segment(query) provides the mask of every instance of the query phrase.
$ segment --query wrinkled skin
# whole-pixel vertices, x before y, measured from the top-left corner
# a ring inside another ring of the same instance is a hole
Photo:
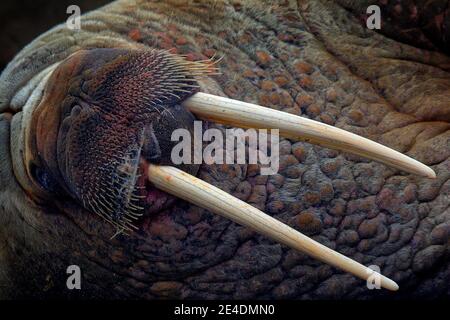
[[[374,32],[361,25],[359,9],[350,2],[341,5],[319,1],[302,1],[277,5],[214,4],[140,3],[125,0],[92,13],[84,18],[81,31],[73,32],[62,27],[47,33],[19,54],[2,75],[0,86],[0,264],[0,295],[7,298],[25,297],[172,298],[272,298],[281,299],[442,297],[450,295],[449,241],[450,227],[450,58],[444,54],[407,45],[409,38],[396,33],[403,43]],[[395,293],[382,290],[368,290],[364,282],[181,200],[153,215],[131,236],[119,235],[111,239],[116,229],[71,199],[56,196],[39,202],[19,184],[14,174],[11,148],[20,143],[14,119],[22,113],[9,102],[25,80],[40,70],[82,48],[103,47],[126,47],[130,45],[173,50],[192,60],[208,58],[215,53],[225,56],[219,65],[222,75],[201,80],[202,91],[223,95],[301,115],[357,133],[396,149],[432,167],[438,176],[434,180],[403,173],[371,161],[304,143],[282,139],[280,146],[280,172],[273,176],[260,176],[256,165],[202,165],[197,176],[240,198],[330,247],[366,265],[379,265],[382,273],[399,283],[401,289]],[[82,291],[66,290],[66,268],[73,264],[80,266],[82,273]],[[441,29],[441,38],[429,43],[428,49],[448,46],[448,38]]]

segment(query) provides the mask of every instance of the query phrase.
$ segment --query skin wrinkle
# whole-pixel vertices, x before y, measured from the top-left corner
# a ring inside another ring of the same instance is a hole
[[[379,68],[380,65],[383,66],[383,62],[377,57],[373,57],[379,61],[373,67],[369,61],[361,59],[361,58],[357,52],[359,50],[349,51],[353,44],[351,41],[348,45],[344,46],[342,51],[337,47],[334,39],[332,39],[328,36],[329,32],[324,32],[327,28],[318,28],[318,32],[314,32],[320,39],[324,41],[327,48],[336,56],[340,57],[344,62],[352,67],[352,71],[355,71],[357,75],[372,82],[375,89],[380,90],[380,86],[377,82],[377,73],[382,73],[385,68]],[[400,59],[398,68],[402,68],[401,62],[405,57],[411,59],[415,56],[419,57],[421,56],[410,54],[415,52],[406,46],[395,49],[396,45],[392,41],[381,38],[379,47],[384,48],[390,43],[393,43],[393,58]],[[393,99],[392,95],[388,94],[383,94],[396,110],[403,111],[401,106],[405,105],[406,106],[411,105],[411,99],[404,101],[397,101]],[[433,120],[433,112],[440,109],[445,110],[448,108],[442,103],[427,111],[431,116],[426,113],[425,117],[420,113],[415,112],[419,120]],[[427,88],[423,80],[413,93],[424,92]],[[448,87],[449,78],[447,73],[443,73],[446,77],[441,86]],[[443,65],[448,63],[448,58],[436,56],[437,60],[441,60]],[[436,118],[440,116],[442,120],[447,120],[446,113],[444,110],[443,113],[436,116]],[[413,64],[410,69],[420,71],[421,65],[415,65]],[[448,90],[441,90],[443,96],[448,95]],[[390,88],[394,88],[396,90],[401,89],[395,85],[391,85]],[[366,69],[359,70],[362,64]],[[377,38],[380,36],[372,35],[371,39],[373,38]],[[426,70],[428,71],[433,69],[432,65]],[[440,93],[437,89],[436,91],[436,96]],[[367,75],[361,73],[369,71]],[[410,113],[410,111],[405,109],[406,113]],[[389,73],[389,77],[395,74]],[[373,48],[371,50],[377,50],[379,49]],[[372,68],[374,71],[370,72]],[[446,100],[443,98],[442,102]],[[314,17],[314,13],[311,13]],[[321,23],[320,21],[315,23]]]
[[[299,108],[299,106],[295,103],[297,95],[300,93],[298,92],[295,93],[295,97],[291,94],[293,94],[293,92],[289,92],[290,95],[292,99],[292,103],[291,107],[295,107]],[[295,78],[292,72],[290,72],[285,64],[282,60],[280,60],[283,66],[286,70],[288,75],[290,75],[291,78]],[[264,25],[264,26],[269,28],[269,27],[266,23],[265,25],[261,22],[256,19],[256,17],[252,17],[254,21],[256,21],[260,24]],[[273,53],[274,57],[279,59],[279,57],[277,54],[276,50],[272,50],[272,55]],[[270,30],[275,34],[276,34],[276,30],[272,29]]]
[[[70,252],[83,252],[82,269],[90,270],[87,286],[92,285],[92,296],[103,297],[106,293],[137,297],[233,298],[244,297],[271,298],[354,298],[395,297],[387,293],[368,291],[361,281],[279,245],[242,227],[202,210],[193,218],[190,205],[178,201],[171,210],[160,213],[160,220],[174,226],[181,225],[188,231],[183,238],[162,237],[138,233],[127,245],[120,238],[108,242],[105,231],[89,221],[97,217],[81,218],[87,214],[69,204],[59,204],[60,210],[67,212],[66,216],[47,216],[40,226],[53,229],[54,235],[44,235],[50,244],[53,237],[66,239],[67,247],[60,248],[50,256],[57,258],[53,272],[64,269],[74,259]],[[293,141],[281,140],[292,145],[285,155],[280,173],[284,181],[277,190],[267,191],[275,178],[270,176],[264,184],[250,184],[250,197],[262,186],[267,195],[252,203],[300,230],[309,226],[290,219],[306,212],[311,213],[311,223],[320,221],[321,229],[313,238],[368,265],[378,262],[383,272],[400,282],[401,291],[398,296],[430,295],[434,289],[437,293],[446,291],[445,283],[439,283],[438,274],[448,280],[448,259],[444,254],[427,273],[416,273],[411,267],[413,259],[423,249],[430,248],[427,234],[445,216],[445,186],[449,178],[445,171],[448,166],[448,156],[434,168],[438,171],[438,187],[429,192],[431,182],[409,175],[400,177],[397,172],[378,164],[359,169],[363,176],[359,181],[355,171],[358,165],[366,164],[366,160]],[[276,86],[273,92],[281,98],[280,87],[287,90],[293,102],[299,96],[310,95],[321,111],[311,115],[300,105],[294,111],[318,120],[335,109],[336,126],[377,139],[383,131],[378,128],[391,113],[384,99],[373,104],[373,87],[353,75],[346,63],[336,61],[337,54],[323,53],[323,43],[303,29],[309,30],[299,15],[292,23],[304,28],[286,30],[283,19],[278,34],[274,33],[268,40],[275,43],[268,47],[265,29],[284,18],[276,12],[286,10],[278,6],[272,14],[259,14],[260,8],[252,9],[252,15],[260,19],[248,19],[245,24],[238,23],[251,12],[243,5],[237,13],[223,17],[220,11],[204,18],[207,23],[194,23],[197,12],[189,15],[187,6],[174,9],[174,14],[180,21],[163,19],[171,4],[149,4],[147,8],[132,16],[140,19],[127,19],[131,25],[105,24],[115,37],[120,34],[126,40],[128,30],[136,28],[142,32],[140,42],[159,48],[176,47],[179,53],[195,53],[199,59],[205,49],[212,47],[221,53],[223,42],[228,44],[223,50],[224,60],[220,65],[223,75],[213,79],[216,88],[211,88],[236,99],[261,102],[262,81],[275,79],[275,75],[284,75],[290,80],[286,86]],[[388,240],[394,232],[399,232],[397,248],[386,241],[379,242],[383,228],[370,225],[370,221],[380,215],[395,220],[397,209],[405,204],[402,197],[406,186],[395,184],[398,177],[418,186],[410,206],[413,218],[394,222],[384,220]],[[250,180],[249,172],[235,175],[235,171],[226,166],[203,166],[199,176],[227,191],[235,190],[239,183]],[[336,243],[336,239],[347,230],[359,233],[359,227],[365,221],[376,230],[355,242]],[[367,125],[359,127],[351,125],[344,109],[359,109],[362,103],[366,104]],[[313,66],[313,70],[299,74],[290,59],[282,60],[285,53]],[[351,212],[348,206],[351,201],[362,199],[372,194],[376,199],[373,209],[366,209],[363,204],[355,204],[357,210]],[[326,101],[325,90],[334,84],[347,88],[333,101]],[[149,24],[152,29],[144,29],[140,24],[149,8],[155,9],[152,19],[162,18]],[[325,161],[337,161],[336,172],[329,177],[321,167]],[[287,44],[276,36],[283,33],[299,37],[299,45]],[[407,267],[397,268],[395,262],[402,249],[410,249],[405,258]],[[383,180],[372,192],[366,192],[364,186],[379,177]],[[84,46],[91,33],[76,36],[82,40],[67,52]],[[284,208],[272,213],[267,208],[279,198]],[[313,87],[303,88],[297,82],[305,78],[313,79]],[[355,94],[359,96],[348,106],[338,106],[340,102]],[[268,62],[253,52],[262,49],[273,58]],[[419,215],[419,206],[430,203],[432,212]],[[334,200],[342,200],[345,208],[332,211]],[[221,41],[218,35],[224,25],[231,26]],[[185,45],[178,45],[176,39],[184,36],[188,41]],[[240,38],[246,31],[253,33],[253,39]],[[386,189],[395,190],[395,197],[390,201]],[[19,206],[10,216],[24,214]],[[423,193],[430,194],[426,201],[417,198]],[[2,194],[0,203],[9,202],[6,194]],[[158,31],[167,36],[165,40],[158,40]],[[345,227],[341,226],[346,217],[352,218]],[[281,103],[271,103],[267,106],[280,108]],[[17,237],[11,230],[7,233],[12,240]],[[114,5],[118,14],[124,9],[119,5]],[[30,272],[19,268],[25,278]],[[87,243],[77,244],[81,236]],[[304,10],[293,5],[294,12]],[[89,19],[95,20],[97,15],[93,12]],[[41,290],[38,278],[35,290]],[[295,156],[301,148],[304,155]],[[282,110],[292,106],[290,101]],[[111,271],[117,274],[110,280]],[[179,29],[174,32],[171,23]],[[331,185],[331,194],[325,187]],[[246,70],[254,74],[247,77]],[[68,219],[75,222],[69,226]],[[323,65],[314,65],[317,60]]]
[[[338,0],[338,3],[342,5],[345,9],[361,19],[366,15],[365,11],[368,5],[375,4],[380,6],[382,16],[386,17],[383,22],[382,28],[379,32],[399,41],[419,47],[432,50],[439,48],[448,51],[448,31],[445,27],[446,17],[449,11],[449,2],[444,0],[404,1],[393,2],[377,1],[366,1]],[[419,10],[425,6],[430,9],[427,10]]]
[[[360,76],[359,74],[355,73],[353,69],[349,66],[346,60],[343,60],[339,59],[339,56],[336,56],[339,61],[344,65],[349,67],[348,68],[348,69],[354,76],[362,78],[363,80],[367,80],[365,78]],[[328,52],[330,55],[334,56],[336,55],[333,55],[333,50],[329,49],[325,41],[325,47],[326,47]],[[395,109],[391,104],[390,105],[388,100],[385,100],[380,94],[380,96],[379,98],[385,101],[388,105],[390,107],[395,110]],[[317,37],[321,40],[324,40],[320,36],[319,34],[315,33]],[[369,85],[373,88],[375,87],[371,84]]]

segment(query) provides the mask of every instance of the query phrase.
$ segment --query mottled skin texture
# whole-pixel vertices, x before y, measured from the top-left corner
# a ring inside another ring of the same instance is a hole
[[[0,208],[0,294],[5,297],[15,297],[210,298],[296,298],[300,299],[341,298],[449,297],[450,171],[450,58],[443,54],[413,47],[366,29],[355,16],[335,3],[319,1],[286,2],[282,4],[192,3],[189,7],[181,1],[147,3],[122,1],[87,15],[79,32],[72,32],[62,27],[44,35],[19,54],[0,79]],[[263,105],[322,121],[370,138],[403,152],[432,167],[438,178],[433,180],[403,173],[374,162],[300,142],[281,140],[280,174],[268,177],[259,175],[258,167],[253,165],[201,166],[198,176],[292,226],[326,245],[367,265],[377,264],[383,273],[399,283],[401,291],[368,290],[364,282],[197,207],[181,201],[158,214],[131,237],[119,235],[112,240],[113,228],[72,201],[56,198],[38,205],[21,188],[13,174],[9,141],[15,142],[10,118],[18,116],[18,108],[11,106],[10,99],[30,75],[82,48],[103,47],[127,47],[131,45],[172,50],[194,60],[210,57],[215,53],[225,56],[219,65],[222,75],[201,80],[201,90]],[[83,291],[65,290],[66,268],[73,263],[83,270]]]

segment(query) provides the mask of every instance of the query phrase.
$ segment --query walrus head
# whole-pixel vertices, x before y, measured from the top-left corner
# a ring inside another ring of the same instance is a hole
[[[171,132],[176,128],[193,129],[194,116],[178,104],[194,93],[198,87],[194,77],[213,71],[207,63],[189,62],[178,56],[155,50],[142,52],[119,49],[95,49],[79,51],[62,62],[48,77],[42,99],[31,113],[23,132],[25,145],[23,159],[25,171],[23,185],[27,187],[30,194],[43,199],[60,194],[68,195],[90,211],[98,214],[123,231],[131,231],[133,221],[143,214],[144,207],[150,205],[144,201],[152,191],[145,189],[145,178],[138,179],[144,174],[146,160],[156,163],[168,163],[172,144],[170,140]],[[192,173],[197,172],[198,166],[189,164],[184,169]]]

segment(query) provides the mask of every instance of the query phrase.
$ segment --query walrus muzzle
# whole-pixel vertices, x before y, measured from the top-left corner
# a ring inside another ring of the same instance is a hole
[[[176,56],[158,51],[141,52],[117,49],[96,49],[85,51],[80,51],[68,58],[57,67],[49,78],[42,101],[32,114],[28,144],[30,152],[27,161],[30,176],[39,187],[50,193],[62,191],[78,201],[88,210],[94,212],[124,231],[130,231],[134,226],[133,221],[143,214],[142,190],[146,186],[138,179],[142,173],[142,160],[168,164],[170,157],[170,132],[177,128],[192,130],[194,116],[178,103],[193,94],[198,86],[193,76],[204,67],[199,63],[189,63]],[[190,172],[195,173],[199,166],[190,166]]]

